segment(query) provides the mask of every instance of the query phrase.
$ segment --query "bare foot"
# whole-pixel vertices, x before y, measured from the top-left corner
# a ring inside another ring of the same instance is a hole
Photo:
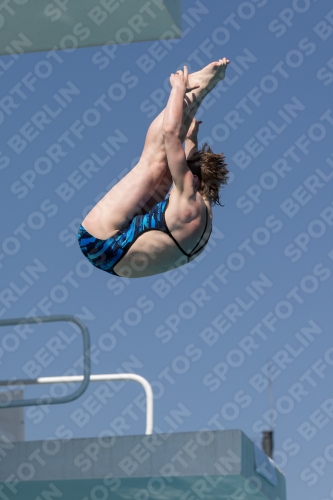
[[[217,61],[213,62],[208,65],[201,70],[197,72],[193,73],[189,75],[188,80],[189,88],[192,88],[199,84],[201,91],[205,90],[209,92],[216,86],[218,82],[224,79],[227,66],[230,62],[228,59],[224,58]]]

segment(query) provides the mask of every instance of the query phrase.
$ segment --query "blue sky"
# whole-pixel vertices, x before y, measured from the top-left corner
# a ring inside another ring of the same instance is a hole
[[[332,3],[328,0],[217,2],[183,0],[183,38],[172,42],[145,42],[108,48],[94,47],[65,52],[24,54],[18,58],[0,57],[2,96],[15,96],[16,108],[9,111],[3,98],[0,117],[1,137],[0,156],[2,231],[0,246],[1,288],[0,317],[23,317],[33,310],[39,314],[81,314],[89,328],[93,347],[92,373],[137,372],[154,385],[156,431],[240,428],[259,445],[262,430],[270,427],[268,384],[269,371],[273,380],[273,410],[277,463],[286,475],[289,499],[322,500],[333,498],[332,483],[332,402],[333,343],[332,338],[333,222],[333,151],[332,147],[333,115]],[[88,266],[76,242],[76,227],[93,204],[138,161],[149,124],[168,100],[168,75],[186,64],[192,72],[223,56],[231,60],[226,80],[206,99],[198,115],[202,121],[199,140],[209,142],[215,152],[225,152],[230,171],[230,184],[222,191],[223,208],[214,207],[214,234],[205,252],[195,262],[172,273],[133,281],[122,280]],[[31,440],[56,436],[61,425],[74,437],[95,436],[105,429],[119,435],[119,416],[126,420],[125,434],[138,434],[144,431],[144,414],[139,407],[141,389],[135,384],[112,384],[109,401],[103,405],[96,395],[97,384],[92,385],[79,401],[42,410],[26,410],[26,439]],[[1,378],[61,375],[74,366],[80,374],[81,337],[70,325],[48,325],[25,336],[10,328],[4,329],[1,354]],[[51,119],[38,129],[38,113],[47,108]],[[25,398],[45,394],[45,388],[26,388]],[[181,424],[170,418],[170,413],[178,408],[184,411]],[[54,337],[61,338],[61,348],[54,350]],[[84,426],[75,415],[88,415]]]

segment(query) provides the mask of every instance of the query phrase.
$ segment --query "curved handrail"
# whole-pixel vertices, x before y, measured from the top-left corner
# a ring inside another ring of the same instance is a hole
[[[83,339],[83,376],[81,376],[82,383],[77,390],[67,396],[59,397],[51,397],[46,401],[43,399],[34,398],[25,400],[14,400],[7,404],[6,408],[41,405],[46,404],[61,404],[70,402],[80,397],[86,390],[89,384],[90,380],[91,367],[90,364],[90,337],[88,328],[80,319],[70,315],[51,315],[53,316],[39,317],[6,319],[0,320],[0,327],[5,326],[9,326],[21,324],[43,323],[63,321],[73,322],[80,328]]]
[[[116,380],[131,380],[140,383],[144,389],[146,394],[146,435],[151,435],[153,432],[153,391],[151,386],[145,378],[139,375],[130,373],[118,374],[99,374],[90,376],[90,382],[98,382]],[[24,385],[33,385],[57,383],[68,383],[79,382],[83,380],[83,376],[60,376],[58,377],[40,377],[36,379],[24,379],[19,381],[15,381],[15,385],[23,384]],[[12,387],[14,385],[14,381],[0,381],[0,386],[5,386],[10,382]]]

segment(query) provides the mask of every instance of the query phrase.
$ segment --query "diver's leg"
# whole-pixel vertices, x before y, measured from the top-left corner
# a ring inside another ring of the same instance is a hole
[[[101,239],[106,239],[112,236],[118,231],[124,229],[137,213],[141,211],[142,207],[149,208],[153,202],[157,202],[163,199],[171,186],[172,181],[167,162],[162,131],[164,110],[154,119],[148,130],[143,151],[138,164],[105,195],[89,213],[81,224],[92,235]],[[200,104],[209,91],[223,78],[226,67],[228,63],[226,58],[209,65],[202,70],[189,76],[190,87],[200,84],[200,88],[195,89],[186,94],[184,101],[184,140],[186,133],[186,129],[190,124]]]
[[[138,164],[109,191],[96,205],[88,214],[82,223],[83,227],[91,234],[100,239],[106,239],[112,236],[120,230],[125,229],[128,224],[141,209],[153,194],[163,178],[165,171],[165,162],[153,160],[149,161],[146,157],[145,159],[140,159]]]
[[[190,87],[200,85],[200,87],[189,92],[185,95],[183,120],[182,141],[185,141],[186,134],[199,107],[207,94],[224,78],[226,68],[230,61],[225,58],[215,62],[211,63],[200,71],[189,75],[189,83]],[[145,147],[148,151],[152,145],[157,144],[159,148],[164,151],[164,141],[162,132],[162,128],[164,116],[164,110],[163,110],[154,121],[151,126],[148,133]],[[172,184],[172,176],[166,164],[165,174],[160,183],[151,197],[146,203],[143,210],[147,211],[152,208],[155,204],[164,199]]]
[[[184,143],[188,131],[197,111],[205,97],[216,85],[220,81],[224,78],[226,68],[230,61],[224,58],[207,66],[200,71],[189,75],[189,81],[190,87],[200,84],[200,87],[191,91],[185,95],[183,121],[182,140]],[[152,196],[146,203],[144,207],[144,211],[149,211],[155,204],[164,199],[172,184],[172,177],[169,168],[166,168],[164,177]],[[159,147],[164,148],[164,143],[162,129],[164,114],[164,109],[153,123],[150,130],[150,139],[154,144],[159,143]],[[149,149],[149,139],[146,145]]]

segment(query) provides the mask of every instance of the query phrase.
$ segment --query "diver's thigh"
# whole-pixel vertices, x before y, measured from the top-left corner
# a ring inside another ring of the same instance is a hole
[[[128,224],[153,195],[156,189],[160,184],[165,174],[166,166],[165,162],[161,162],[148,165],[146,160],[140,159],[139,163],[110,190],[96,205],[89,213],[82,223],[83,227],[91,234],[96,237],[102,239],[106,239],[114,235],[114,233],[125,228]]]

